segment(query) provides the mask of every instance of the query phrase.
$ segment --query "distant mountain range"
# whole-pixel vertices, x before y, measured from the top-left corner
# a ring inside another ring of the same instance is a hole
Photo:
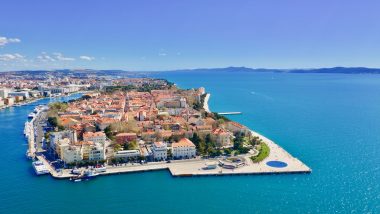
[[[326,68],[304,69],[272,69],[258,68],[236,67],[229,67],[225,68],[218,68],[196,69],[188,69],[178,70],[168,71],[171,72],[189,72],[193,71],[200,72],[204,71],[211,72],[265,72],[288,73],[330,73],[353,74],[380,74],[380,69],[378,68],[355,67],[340,67]]]
[[[353,74],[380,74],[380,68],[353,67],[339,67],[327,68],[305,69],[272,69],[258,68],[236,67],[227,67],[225,68],[215,68],[183,69],[179,70],[159,71],[146,71],[142,72],[136,71],[112,70],[105,70],[83,69],[63,69],[50,71],[44,70],[33,70],[18,71],[0,72],[0,76],[5,74],[22,75],[41,75],[52,74],[60,76],[71,75],[75,76],[90,75],[104,76],[135,77],[144,77],[148,75],[153,73],[168,72],[265,72],[288,73],[330,73]]]

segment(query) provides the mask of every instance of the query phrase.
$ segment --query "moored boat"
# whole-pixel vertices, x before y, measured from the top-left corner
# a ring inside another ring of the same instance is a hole
[[[39,175],[48,174],[49,172],[49,171],[45,165],[42,161],[34,161],[32,164],[35,171],[37,175]]]
[[[96,177],[98,175],[99,175],[94,169],[90,169],[85,171],[84,172],[84,178],[86,179],[90,179]]]
[[[32,112],[32,114],[31,112],[28,116],[28,118],[33,118],[37,115],[36,114]]]

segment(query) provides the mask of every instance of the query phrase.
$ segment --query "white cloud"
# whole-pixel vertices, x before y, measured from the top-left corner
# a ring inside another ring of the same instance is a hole
[[[61,53],[53,53],[54,57],[59,61],[73,61],[76,59],[69,57],[62,56],[64,55]]]
[[[9,43],[17,43],[21,42],[21,40],[17,38],[9,38],[0,36],[0,46],[4,46],[8,44]]]
[[[96,58],[95,57],[87,56],[83,56],[85,55],[78,57],[83,60],[92,61]]]
[[[37,59],[41,60],[39,61],[48,62],[65,61],[73,61],[76,59],[71,57],[66,57],[61,53],[56,52],[51,55],[47,54],[46,52],[42,52],[41,55],[37,56]]]
[[[41,60],[39,61],[48,62],[52,62],[56,61],[53,57],[49,56],[46,52],[42,52],[41,55],[37,56],[37,59]]]
[[[163,48],[161,48],[158,53],[158,56],[162,57],[166,57],[168,55],[166,50]]]
[[[25,60],[25,57],[23,55],[16,53],[12,54],[1,54],[0,57],[0,61],[10,61]]]

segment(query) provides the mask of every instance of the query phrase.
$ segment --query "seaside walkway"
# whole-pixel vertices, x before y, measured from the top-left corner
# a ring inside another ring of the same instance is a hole
[[[140,172],[163,170],[169,170],[172,176],[176,177],[193,176],[210,176],[233,175],[249,175],[272,174],[303,173],[310,173],[311,169],[299,160],[288,153],[281,147],[262,135],[252,131],[253,136],[259,136],[267,144],[270,149],[270,154],[266,159],[258,163],[254,163],[249,159],[252,154],[248,154],[237,156],[245,159],[246,165],[235,169],[228,169],[218,166],[214,169],[204,169],[207,162],[222,160],[222,158],[206,159],[197,158],[195,159],[180,160],[172,161],[171,163],[163,162],[152,162],[144,164],[130,164],[119,166],[106,166],[107,170],[106,172],[99,174],[101,175],[105,175]],[[42,156],[38,156],[38,159],[44,162],[48,167],[51,173],[54,178],[63,179],[74,176],[69,169],[62,170],[61,172],[56,172]],[[286,163],[287,167],[278,168],[272,167],[266,164],[269,161],[280,161]]]
[[[221,115],[235,115],[242,114],[242,112],[222,112],[217,114]]]

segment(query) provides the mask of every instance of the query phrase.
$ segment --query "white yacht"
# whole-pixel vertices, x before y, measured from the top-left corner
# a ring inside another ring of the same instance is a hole
[[[84,172],[84,178],[86,179],[90,179],[96,177],[98,174],[95,170],[91,169],[87,170]]]
[[[95,171],[98,173],[102,173],[106,172],[106,167],[104,166],[100,167],[95,168]]]
[[[31,112],[28,116],[28,118],[33,118],[37,115],[36,114],[32,112],[32,114]]]
[[[48,174],[49,172],[49,171],[46,166],[45,166],[43,162],[39,161],[34,161],[32,164],[35,171],[37,175],[39,175]]]

